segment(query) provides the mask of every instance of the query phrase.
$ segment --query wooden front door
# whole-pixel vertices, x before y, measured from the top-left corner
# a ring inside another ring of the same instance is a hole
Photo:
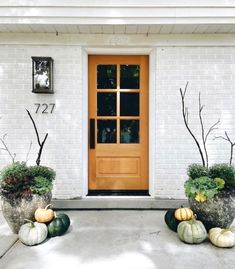
[[[89,57],[89,190],[148,190],[148,76],[148,56],[121,56],[93,55]]]

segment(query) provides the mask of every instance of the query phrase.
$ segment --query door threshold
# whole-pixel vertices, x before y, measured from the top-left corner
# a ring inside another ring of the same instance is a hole
[[[129,196],[148,196],[146,197],[150,196],[149,191],[147,190],[89,190],[87,196]]]

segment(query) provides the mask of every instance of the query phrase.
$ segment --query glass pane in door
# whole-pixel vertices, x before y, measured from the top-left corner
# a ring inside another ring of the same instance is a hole
[[[139,143],[139,120],[121,120],[120,123],[120,143]]]
[[[101,92],[97,93],[97,115],[100,116],[116,116],[116,93],[99,93]]]
[[[120,115],[123,116],[139,116],[139,93],[120,93]]]
[[[120,68],[120,88],[123,89],[139,89],[139,80],[140,66],[138,65],[121,65]]]
[[[97,143],[116,143],[116,120],[97,120]]]
[[[115,65],[97,65],[97,89],[116,89],[117,81],[117,66]]]

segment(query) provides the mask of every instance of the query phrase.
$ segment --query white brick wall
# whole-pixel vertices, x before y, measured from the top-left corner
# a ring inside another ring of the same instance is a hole
[[[12,151],[17,153],[17,160],[24,161],[30,141],[34,141],[30,156],[30,164],[34,163],[38,148],[34,131],[31,123],[26,113],[25,108],[30,110],[37,124],[41,134],[50,133],[42,157],[42,164],[53,167],[57,171],[57,176],[53,194],[55,198],[74,198],[82,195],[82,175],[83,171],[82,162],[82,123],[83,119],[82,110],[83,93],[82,88],[82,48],[78,45],[66,45],[0,45],[0,135],[7,133],[7,142]],[[188,164],[194,162],[200,162],[198,151],[191,138],[184,127],[181,111],[179,88],[184,86],[189,80],[187,103],[190,107],[190,124],[199,136],[197,108],[198,91],[202,92],[202,100],[205,105],[204,113],[206,127],[220,118],[221,120],[220,129],[215,132],[218,136],[226,129],[235,140],[235,129],[234,124],[235,108],[233,100],[235,96],[235,47],[209,47],[158,47],[156,57],[156,88],[150,90],[156,90],[156,104],[157,110],[149,113],[156,113],[156,133],[155,186],[155,193],[156,197],[184,198],[183,183],[186,178],[185,170]],[[49,95],[31,94],[31,56],[51,56],[54,60],[54,81],[55,95]],[[210,163],[227,161],[229,157],[229,145],[223,141],[216,141],[209,139],[208,144]],[[56,103],[55,113],[51,114],[35,114],[35,103]],[[0,168],[9,162],[9,156],[0,150]]]
[[[206,129],[220,118],[219,129],[213,133],[208,141],[208,145],[209,161],[211,164],[217,162],[227,162],[229,159],[229,144],[222,140],[213,140],[215,135],[222,135],[226,129],[235,141],[235,108],[234,104],[235,96],[235,47],[162,47],[157,49],[157,54],[156,89],[157,93],[156,100],[157,104],[156,135],[156,181],[155,188],[157,197],[163,197],[184,198],[183,184],[186,178],[186,168],[188,164],[195,162],[201,162],[198,150],[191,137],[184,126],[181,109],[181,102],[179,90],[181,86],[183,89],[187,81],[189,81],[188,93],[185,101],[189,108],[189,121],[190,125],[200,140],[200,125],[198,115],[198,93],[201,92],[201,96],[202,102],[205,106],[203,114],[204,116]]]
[[[31,139],[34,143],[31,151],[29,163],[35,163],[38,147],[33,127],[27,114],[25,108],[30,110],[36,122],[42,138],[48,131],[49,135],[44,148],[41,164],[50,166],[56,170],[57,174],[54,190],[54,196],[58,198],[63,198],[76,197],[81,195],[81,142],[81,129],[82,121],[81,100],[82,96],[81,65],[81,48],[72,46],[18,46],[11,45],[0,47],[0,118],[0,134],[8,133],[7,142],[12,152],[17,154],[17,160],[24,161],[28,150]],[[31,77],[31,69],[32,63],[31,56],[49,56],[53,58],[55,62],[54,69],[54,84],[55,94],[51,95],[33,94],[31,91],[32,86]],[[56,107],[53,114],[35,114],[36,107],[34,103],[55,103]],[[4,166],[9,160],[9,156],[2,151],[0,153],[0,167]]]

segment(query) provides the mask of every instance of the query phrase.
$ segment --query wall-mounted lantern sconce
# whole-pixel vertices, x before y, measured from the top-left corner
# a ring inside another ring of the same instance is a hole
[[[54,93],[53,90],[53,59],[50,57],[32,57],[32,92],[37,93],[47,93],[51,94]]]

